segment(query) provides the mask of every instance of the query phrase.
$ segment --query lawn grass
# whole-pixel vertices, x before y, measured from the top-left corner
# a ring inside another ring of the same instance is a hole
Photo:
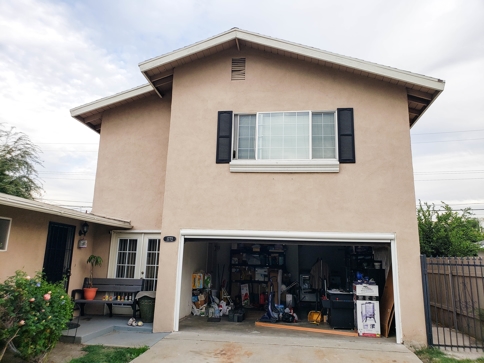
[[[121,348],[107,347],[100,345],[90,345],[82,348],[83,352],[84,351],[88,353],[82,357],[73,359],[69,363],[127,363],[131,361],[149,349],[147,346],[136,348]]]
[[[419,358],[423,363],[484,363],[484,357],[475,360],[471,359],[465,359],[461,360],[454,358],[446,356],[446,354],[437,348],[425,348],[423,349],[417,350],[414,352]]]

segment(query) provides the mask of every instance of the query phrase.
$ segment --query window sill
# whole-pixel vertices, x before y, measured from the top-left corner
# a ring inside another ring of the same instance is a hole
[[[230,164],[230,172],[286,172],[295,173],[299,172],[304,173],[335,172],[339,172],[339,160],[291,160],[293,161],[285,160],[233,160]]]

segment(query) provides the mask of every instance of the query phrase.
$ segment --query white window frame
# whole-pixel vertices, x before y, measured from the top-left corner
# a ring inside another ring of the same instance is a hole
[[[12,222],[12,218],[4,217],[0,217],[1,220],[5,220],[8,221],[8,227],[4,243],[4,248],[2,249],[0,249],[0,252],[6,252],[8,247],[9,236],[10,234]]]
[[[324,110],[320,111],[302,110],[296,111],[268,111],[251,113],[249,112],[234,112],[232,123],[232,160],[230,163],[230,172],[288,172],[292,173],[301,172],[339,172],[338,147],[338,143],[337,114],[336,110]],[[263,113],[287,113],[290,112],[309,112],[309,159],[258,159],[257,151],[258,135],[258,125],[259,115]],[[335,127],[335,159],[312,159],[312,117],[313,113],[334,113]],[[234,118],[245,115],[256,115],[255,140],[255,159],[237,159],[233,157],[233,153],[237,146],[238,128],[239,124],[236,125]]]

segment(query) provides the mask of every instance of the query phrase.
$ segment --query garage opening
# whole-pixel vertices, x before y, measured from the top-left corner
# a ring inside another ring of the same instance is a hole
[[[242,332],[254,330],[254,325],[264,326],[277,325],[281,327],[324,330],[343,335],[358,336],[396,336],[399,343],[398,331],[395,327],[395,292],[392,274],[392,244],[390,240],[373,242],[353,240],[338,241],[283,239],[233,238],[206,238],[185,236],[179,258],[179,310],[175,318],[179,329],[224,329]]]

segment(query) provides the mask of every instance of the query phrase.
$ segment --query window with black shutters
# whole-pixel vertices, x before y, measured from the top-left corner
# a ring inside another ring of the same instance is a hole
[[[234,115],[232,111],[219,111],[218,116],[217,141],[217,163],[231,163],[230,171],[238,172],[339,172],[339,163],[355,163],[355,157],[353,108],[342,108],[335,111],[299,111],[261,112],[250,114],[239,113]]]

